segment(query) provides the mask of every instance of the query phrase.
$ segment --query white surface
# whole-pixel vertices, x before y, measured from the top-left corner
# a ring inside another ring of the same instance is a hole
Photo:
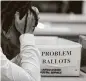
[[[42,76],[41,81],[86,81],[86,74],[82,72],[80,72],[80,77],[43,77]]]

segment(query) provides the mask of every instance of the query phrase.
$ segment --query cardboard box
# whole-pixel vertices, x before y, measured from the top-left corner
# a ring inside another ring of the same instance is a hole
[[[86,36],[82,35],[80,35],[79,38],[79,43],[83,44],[82,45],[82,49],[81,56],[81,67],[82,67],[86,66]],[[86,73],[86,70],[84,70],[85,71]]]
[[[41,58],[41,75],[44,76],[79,76],[80,74],[80,69],[81,53],[81,48],[82,46],[78,43],[68,40],[61,38],[49,36],[36,36],[35,41],[36,39],[36,44],[39,50],[40,50]]]

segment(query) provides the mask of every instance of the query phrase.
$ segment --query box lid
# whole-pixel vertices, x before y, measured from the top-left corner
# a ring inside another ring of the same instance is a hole
[[[65,47],[78,47],[76,46],[81,47],[81,44],[77,43],[78,42],[73,42],[73,41],[62,38],[61,38],[54,36],[35,36],[35,42],[37,46],[41,46],[46,47],[44,46],[50,47],[54,47],[52,46],[57,47],[61,48],[60,47],[62,48]]]

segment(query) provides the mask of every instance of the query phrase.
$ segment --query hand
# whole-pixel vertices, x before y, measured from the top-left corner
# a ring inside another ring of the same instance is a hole
[[[20,18],[19,13],[20,12],[16,12],[15,17],[15,25],[17,30],[22,34],[24,33],[25,22],[26,16],[26,14],[20,21],[19,16]],[[30,11],[28,11],[28,15],[27,20],[26,30],[25,33],[33,33],[35,23],[35,19],[33,13]],[[32,8],[36,13],[38,17],[39,12],[37,8],[36,7],[32,7]]]

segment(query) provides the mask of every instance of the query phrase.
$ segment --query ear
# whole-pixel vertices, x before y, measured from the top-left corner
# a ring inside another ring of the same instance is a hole
[[[16,12],[15,15],[15,21],[20,22],[19,16],[20,18],[19,13],[20,12]]]

